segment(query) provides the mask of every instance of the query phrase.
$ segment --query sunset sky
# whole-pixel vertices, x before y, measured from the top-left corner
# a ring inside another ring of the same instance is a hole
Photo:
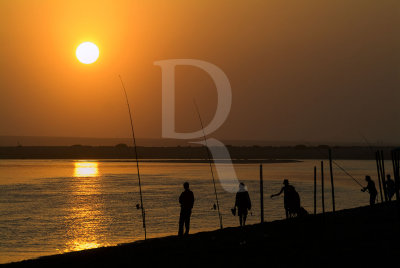
[[[118,75],[123,77],[131,103],[137,136],[143,138],[161,138],[161,69],[153,62],[166,59],[199,59],[215,64],[225,72],[232,86],[232,110],[226,122],[213,136],[220,139],[254,140],[362,142],[361,132],[371,142],[400,143],[400,0],[310,0],[288,1],[277,0],[217,1],[213,0],[191,1],[126,1],[38,0],[34,1],[2,0],[0,6],[0,135],[27,136],[103,137],[130,137],[130,127],[125,101]],[[217,102],[216,86],[206,73],[193,67],[178,67],[176,77],[177,131],[194,131],[200,127],[192,100],[196,99],[206,123],[213,117]],[[80,63],[75,56],[76,46],[85,41],[93,42],[99,47],[100,57],[95,63],[88,65]]]

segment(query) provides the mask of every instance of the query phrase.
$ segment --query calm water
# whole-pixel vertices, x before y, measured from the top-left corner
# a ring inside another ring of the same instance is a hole
[[[143,239],[144,234],[141,222],[141,212],[134,207],[139,201],[135,163],[131,162],[115,161],[29,160],[0,160],[0,263],[21,260],[34,257],[103,246],[113,245]],[[219,225],[217,212],[211,209],[215,199],[208,164],[166,163],[141,163],[141,171],[144,199],[144,205],[146,209],[148,237],[156,237],[176,234],[179,211],[178,197],[182,189],[182,182],[189,181],[196,198],[191,224],[191,232],[218,229]],[[283,197],[277,197],[270,200],[269,195],[280,190],[283,178],[288,178],[301,195],[302,205],[312,213],[313,199],[313,165],[319,166],[319,161],[308,160],[300,163],[264,164],[265,219],[269,221],[284,218]],[[368,204],[368,194],[360,192],[360,187],[339,169],[334,168],[335,177],[336,205],[338,209],[349,208]],[[253,211],[248,220],[249,224],[259,222],[259,166],[254,164],[236,164],[235,169],[240,180],[246,184],[253,202]],[[376,182],[376,168],[375,161],[336,161],[363,184],[364,174],[370,174]],[[238,225],[238,218],[232,216],[230,210],[234,203],[234,194],[226,192],[217,183],[223,220],[225,227]],[[325,193],[327,210],[331,210],[329,170],[325,168]],[[391,167],[387,161],[387,169]],[[319,203],[318,212],[322,208]]]

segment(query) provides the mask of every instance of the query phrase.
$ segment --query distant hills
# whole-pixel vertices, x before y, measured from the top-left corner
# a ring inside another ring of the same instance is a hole
[[[56,137],[34,136],[0,136],[0,146],[70,146],[74,145],[97,146],[114,146],[118,144],[125,144],[132,145],[132,141],[131,138],[104,138],[82,137]],[[273,141],[251,140],[221,140],[225,145],[240,146],[251,146],[255,145],[262,146],[294,146],[298,145],[315,146],[321,145],[340,146],[371,146],[363,142],[343,142],[315,141],[311,142],[303,141]],[[189,141],[185,140],[146,138],[138,138],[136,143],[140,146],[153,147],[194,146],[197,146],[194,144]],[[390,146],[393,144],[380,144],[380,146]]]
[[[119,144],[115,146],[84,146],[80,145],[66,146],[0,146],[0,159],[130,159],[134,158],[134,154],[133,147],[123,144]],[[227,146],[231,159],[242,162],[266,162],[278,160],[311,159],[327,159],[329,146],[325,145],[315,146],[307,146],[303,145],[291,146],[231,146]],[[152,146],[148,147],[140,145],[137,149],[139,158],[142,159],[196,160],[207,159],[207,153],[205,147],[195,146],[166,146],[158,147]],[[342,159],[365,160],[375,158],[374,152],[379,149],[384,151],[385,159],[390,159],[390,152],[394,147],[346,147],[336,146],[332,148],[332,154],[334,159]],[[227,157],[223,150],[219,152],[223,147],[213,147],[213,154],[215,158],[223,160]]]
[[[114,146],[118,144],[125,144],[132,145],[132,138],[104,138],[82,137],[46,137],[44,136],[40,137],[36,136],[0,136],[0,146],[71,146],[75,145],[96,146]],[[180,145],[178,141],[172,141],[157,139],[138,139],[137,141],[140,145],[145,146],[175,146]],[[187,144],[183,140],[182,144]]]

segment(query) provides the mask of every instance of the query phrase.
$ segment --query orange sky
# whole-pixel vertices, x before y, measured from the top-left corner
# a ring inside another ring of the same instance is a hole
[[[118,77],[120,73],[125,81],[133,110],[137,137],[161,138],[161,70],[152,62],[164,59],[192,58],[208,61],[220,67],[230,79],[233,94],[232,111],[227,121],[215,134],[217,138],[226,139],[360,141],[359,131],[373,141],[398,142],[400,134],[398,102],[400,98],[400,2],[396,0],[284,1],[280,0],[246,1],[103,1],[5,0],[0,2],[0,135],[106,137],[128,137],[130,133],[128,116]],[[206,122],[212,118],[216,105],[216,94],[213,82],[205,73],[192,67],[179,67],[177,75],[177,129],[183,131],[195,131],[199,126],[192,101],[195,96]],[[83,41],[92,41],[100,47],[100,58],[94,65],[84,65],[78,62],[75,56],[75,48]]]

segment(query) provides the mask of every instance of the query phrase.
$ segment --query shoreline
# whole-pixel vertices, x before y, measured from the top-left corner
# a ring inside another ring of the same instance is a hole
[[[281,267],[336,267],[349,264],[368,267],[380,267],[384,264],[397,263],[398,241],[400,237],[398,209],[393,201],[392,203],[378,204],[373,207],[360,207],[338,211],[334,214],[326,213],[325,217],[321,214],[286,220],[281,220],[246,226],[245,228],[231,227],[219,230],[196,233],[182,239],[175,236],[156,238],[108,247],[104,247],[42,257],[13,263],[1,264],[5,267],[58,267],[63,266],[92,267],[106,266],[123,267],[141,264],[147,266],[160,266],[168,263],[179,267],[190,261],[192,267],[202,267],[206,266],[219,267],[229,265],[259,265]]]
[[[0,147],[0,159],[130,159],[134,158],[133,148],[126,146],[90,146],[76,145],[74,146],[38,146]],[[328,159],[328,152],[329,146],[321,146],[315,147],[299,146],[291,147],[231,146],[227,145],[226,148],[222,147],[213,147],[213,158],[223,160],[226,156],[227,149],[231,159],[246,161],[258,160],[291,160],[296,159],[300,160],[311,159]],[[168,147],[144,147],[138,146],[137,149],[139,159],[166,159],[170,160],[179,159],[183,159],[190,161],[201,159],[207,160],[207,153],[205,148],[200,146],[192,147],[188,146]],[[391,152],[395,147],[332,147],[332,157],[336,160],[375,160],[374,150],[383,150],[385,159],[391,159]]]
[[[221,159],[216,159],[212,160],[213,163],[226,164],[232,163],[235,164],[266,164],[287,163],[298,163],[303,162],[302,160],[288,159],[233,159],[229,160]],[[0,158],[0,160],[41,160],[45,161],[54,160],[62,160],[74,162],[85,161],[91,162],[114,163],[136,163],[136,159],[95,159],[97,158],[91,159],[49,159],[45,158],[39,159],[4,159]],[[209,163],[209,159],[139,159],[139,163],[179,163],[198,164]]]
[[[214,163],[219,163],[223,164],[227,163],[242,164],[262,164],[283,163],[296,163],[301,162],[303,161],[292,159],[233,159],[229,160],[221,159],[215,159],[211,161]],[[205,163],[209,164],[209,160],[205,159],[139,159],[139,162],[148,163]],[[101,160],[101,159],[98,161],[103,162],[134,162],[137,161],[133,159],[131,160]]]

